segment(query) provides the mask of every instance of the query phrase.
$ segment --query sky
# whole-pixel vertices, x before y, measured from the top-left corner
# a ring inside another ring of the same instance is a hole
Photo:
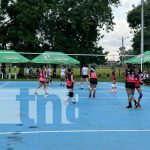
[[[133,9],[133,5],[136,6],[140,4],[141,0],[120,0],[121,4],[119,7],[113,7],[114,21],[117,24],[114,26],[114,30],[109,33],[104,32],[104,38],[99,41],[99,46],[102,46],[104,49],[104,51],[109,51],[109,55],[111,55],[111,56],[108,57],[109,60],[113,60],[113,55],[118,55],[118,51],[119,49],[122,45],[122,37],[124,37],[124,46],[128,51],[128,49],[132,49],[131,44],[132,46],[132,41],[133,35],[134,34],[130,33],[131,29],[128,24],[127,21],[127,13],[131,10]],[[116,60],[119,58],[116,56],[114,56],[115,60]]]

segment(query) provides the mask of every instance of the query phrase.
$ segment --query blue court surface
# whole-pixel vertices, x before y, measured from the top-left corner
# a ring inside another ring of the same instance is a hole
[[[38,95],[34,95],[34,92],[39,82],[22,81],[24,82],[6,81],[0,81],[0,150],[150,150],[150,87],[142,86],[143,92],[143,98],[141,103],[142,109],[127,109],[127,96],[124,87],[124,83],[118,83],[118,93],[111,93],[111,83],[107,82],[99,82],[97,88],[96,99],[88,99],[88,88],[86,84],[84,85],[84,89],[80,91],[79,86],[75,85],[75,97],[78,102],[77,104],[72,104],[70,100],[65,106],[63,102],[66,96],[67,92],[66,86],[60,86],[60,82],[54,82],[48,90],[49,95],[45,96],[43,88],[41,88]],[[137,92],[134,96],[138,97]]]

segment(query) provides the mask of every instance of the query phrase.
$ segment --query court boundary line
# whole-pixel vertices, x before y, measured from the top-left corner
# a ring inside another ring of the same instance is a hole
[[[0,132],[0,135],[4,135],[17,134],[37,134],[52,133],[91,133],[106,132],[150,132],[150,129],[140,129],[142,130],[138,129],[140,130],[136,129],[137,130],[133,129],[127,129],[129,130],[125,129],[127,130],[123,129],[117,130],[118,129],[114,129],[110,130],[50,130],[52,131],[48,130],[45,130],[41,131],[43,130],[39,131],[41,130],[37,131],[24,131],[8,132]]]
[[[6,83],[0,86],[0,88],[5,86],[6,85],[10,83],[11,82],[6,82]]]

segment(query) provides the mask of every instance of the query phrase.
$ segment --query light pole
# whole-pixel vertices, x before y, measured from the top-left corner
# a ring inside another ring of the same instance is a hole
[[[124,41],[130,37],[123,37],[122,35],[122,46],[123,58],[122,56],[123,60],[121,61],[124,61],[124,56],[126,53],[125,52]]]
[[[126,38],[122,37],[122,48],[124,48],[124,40],[125,40],[130,37],[124,37]]]
[[[141,71],[143,71],[143,59],[144,45],[144,0],[141,0]]]

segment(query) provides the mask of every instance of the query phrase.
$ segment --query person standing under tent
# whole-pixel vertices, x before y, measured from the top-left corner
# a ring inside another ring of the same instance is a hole
[[[43,85],[45,93],[45,95],[48,95],[47,90],[46,76],[45,68],[42,68],[39,73],[39,84],[35,92],[35,94],[38,94],[38,92],[42,85]]]
[[[26,76],[28,80],[30,75],[30,70],[28,66],[26,69]]]
[[[47,87],[49,87],[50,77],[50,73],[51,73],[48,66],[45,68],[45,75],[46,79]]]
[[[89,73],[90,89],[89,90],[89,97],[90,99],[93,91],[93,98],[95,98],[96,91],[97,81],[97,76],[95,70],[91,69]]]
[[[84,65],[82,69],[81,70],[81,89],[85,88],[84,87],[83,84],[85,80],[88,85],[89,87],[89,83],[88,79],[89,81],[88,76],[88,71],[89,73],[88,65]]]
[[[142,77],[141,79],[140,73],[140,69],[139,68],[135,68],[135,72],[134,70],[135,74],[135,87],[137,91],[139,94],[138,101],[135,107],[136,108],[141,108],[141,104],[140,103],[143,96],[142,90],[140,85],[142,80],[144,79]]]
[[[68,94],[65,100],[64,99],[64,103],[65,105],[67,101],[70,97],[71,99],[73,104],[76,104],[76,101],[74,97],[74,82],[75,84],[73,73],[71,68],[68,68],[68,70],[66,74],[66,85],[68,90]]]
[[[117,73],[114,67],[112,67],[112,77],[111,75],[112,83],[112,92],[115,92],[113,93],[117,92],[117,88],[116,83]]]
[[[48,72],[49,74],[48,75],[49,81],[52,85],[52,73],[51,66],[48,67]]]
[[[64,86],[65,84],[64,85],[65,80],[65,77],[66,71],[64,66],[62,66],[60,76],[61,80],[61,84],[59,85]]]

